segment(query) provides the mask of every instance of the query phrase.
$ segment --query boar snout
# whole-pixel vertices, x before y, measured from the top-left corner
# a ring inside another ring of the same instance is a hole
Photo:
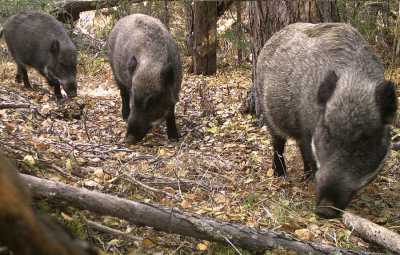
[[[77,86],[75,80],[74,82],[62,83],[63,88],[66,92],[68,96],[72,98],[72,97],[76,97],[77,95]]]
[[[341,210],[334,205],[331,201],[326,200],[322,200],[316,207],[315,212],[317,215],[323,218],[329,219],[333,218],[337,218],[340,217],[341,213]]]
[[[128,118],[128,127],[125,142],[129,144],[135,144],[143,139],[148,132],[152,126],[148,123],[143,121],[139,121],[135,119]]]
[[[319,216],[325,218],[336,218],[340,216],[342,211],[347,207],[356,192],[355,185],[343,178],[345,176],[334,176],[337,171],[329,170],[323,169],[318,170],[316,174],[316,187],[317,197],[315,213]]]

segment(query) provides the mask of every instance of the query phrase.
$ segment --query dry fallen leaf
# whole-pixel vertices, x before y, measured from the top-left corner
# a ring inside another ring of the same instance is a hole
[[[145,238],[144,240],[143,238],[142,245],[143,247],[147,249],[154,247],[154,245],[155,245],[153,241],[147,238]]]
[[[205,241],[201,243],[199,243],[196,245],[196,249],[199,251],[206,251],[209,247],[209,242]]]
[[[299,229],[295,230],[294,234],[299,238],[303,240],[310,241],[312,239],[313,235],[309,229],[305,228],[303,229]]]
[[[28,166],[33,167],[35,166],[36,162],[35,158],[31,155],[27,155],[23,158],[23,162],[27,164]]]

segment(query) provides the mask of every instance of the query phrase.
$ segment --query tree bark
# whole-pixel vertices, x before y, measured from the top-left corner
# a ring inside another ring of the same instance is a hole
[[[242,50],[242,41],[243,37],[242,32],[242,2],[240,1],[236,1],[236,22],[237,34],[239,42],[237,50],[237,64],[241,66],[243,53]]]
[[[352,230],[354,230],[362,236],[363,238],[376,243],[390,250],[396,254],[400,254],[400,235],[394,232],[376,224],[368,220],[348,212],[343,213],[343,222]]]
[[[119,5],[124,1],[114,0],[65,0],[56,2],[56,8],[50,13],[55,16],[58,20],[62,22],[71,24],[80,18],[79,17],[81,12],[100,9],[105,8],[109,8],[114,7]],[[144,0],[125,0],[131,3],[138,3]]]
[[[251,42],[252,62],[252,81],[254,82],[256,74],[255,75],[257,57],[263,46],[271,36],[282,28],[292,23],[299,22],[308,22],[312,23],[325,22],[335,22],[339,21],[336,0],[271,0],[267,1],[259,0],[249,2],[249,18]],[[245,102],[242,107],[242,111],[246,113],[250,113],[258,115],[258,108],[256,100],[256,93],[252,85]]]
[[[191,0],[185,0],[184,3],[184,7],[186,19],[185,30],[185,34],[186,54],[187,56],[191,56],[191,60],[189,64],[188,72],[193,74],[193,29],[194,31],[193,24],[193,1]]]
[[[174,208],[132,201],[101,193],[80,188],[73,187],[68,185],[27,175],[21,174],[21,177],[28,187],[35,198],[44,198],[54,200],[60,200],[65,202],[72,206],[100,214],[112,216],[127,220],[131,223],[140,226],[148,226],[160,231],[194,237],[200,239],[220,242],[225,243],[229,242],[248,250],[256,252],[263,252],[272,248],[281,247],[299,252],[305,254],[331,254],[335,253],[346,254],[366,254],[366,253],[344,249],[322,244],[299,240],[283,232],[279,232],[268,230],[256,230],[242,225],[226,222],[218,221],[192,214],[184,213]]]
[[[217,43],[217,2],[213,1],[194,1],[194,16],[193,29],[194,27],[193,35],[194,39],[193,56],[193,69],[195,74],[212,75],[216,73],[217,67],[216,55]]]
[[[164,16],[163,14],[164,23],[168,30],[170,30],[169,25],[169,13],[168,4],[168,0],[164,0]]]
[[[194,20],[194,2],[196,1],[190,0],[184,0],[184,4],[186,19],[186,42],[187,56],[191,56],[191,60],[188,71],[190,73],[194,73],[194,68],[195,56],[196,52],[194,50],[195,31]],[[215,31],[212,33],[215,33],[215,39],[216,37],[216,22],[234,2],[233,0],[227,1],[210,1],[210,5],[216,5],[216,10]],[[215,50],[213,48],[210,52],[210,56],[214,56],[214,50],[215,52],[215,59],[210,62],[216,69],[216,40],[215,42]],[[211,15],[207,13],[199,13],[200,17],[204,15],[203,19],[208,20],[207,15]],[[209,51],[204,49],[200,46],[197,50]],[[199,44],[201,41],[201,37],[198,40]],[[214,22],[212,19],[210,22]],[[209,61],[203,61],[207,63]],[[201,2],[200,0],[196,2]],[[203,29],[206,30],[207,28]],[[211,11],[214,12],[214,10]]]

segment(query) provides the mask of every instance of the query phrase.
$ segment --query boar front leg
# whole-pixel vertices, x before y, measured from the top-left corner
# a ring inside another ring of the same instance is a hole
[[[308,179],[314,175],[317,170],[317,168],[315,160],[313,156],[311,144],[311,136],[304,136],[299,143],[299,145],[301,153],[303,159],[304,169],[305,178]]]
[[[58,80],[57,79],[53,79],[47,78],[47,81],[50,86],[53,87],[54,93],[57,99],[62,99],[61,86]]]
[[[121,100],[122,98],[122,116],[124,121],[127,121],[130,113],[130,109],[129,102],[130,98],[128,89],[122,85],[119,85]]]
[[[177,141],[179,138],[179,134],[177,130],[176,124],[175,113],[175,104],[169,111],[166,117],[167,132],[168,138],[169,140],[173,140]]]
[[[15,80],[17,83],[21,83],[23,81],[25,87],[29,89],[33,88],[32,87],[29,81],[29,80],[26,67],[24,65],[18,64],[17,65],[17,72]]]
[[[279,176],[287,176],[287,174],[285,162],[283,155],[286,141],[286,138],[273,134],[272,135],[272,141],[274,153],[273,160],[273,165],[274,173]]]
[[[52,74],[47,68],[47,67],[42,68],[44,69],[39,69],[40,74],[44,76],[46,79],[50,87],[51,86],[57,99],[57,100],[62,99],[61,86],[61,85],[57,78],[55,78]]]

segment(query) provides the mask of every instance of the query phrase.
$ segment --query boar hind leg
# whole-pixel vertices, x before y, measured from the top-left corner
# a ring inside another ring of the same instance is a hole
[[[122,101],[122,116],[125,121],[127,121],[128,118],[130,113],[129,99],[130,101],[129,91],[123,86],[119,86],[120,90],[120,93]]]
[[[303,159],[304,169],[305,178],[307,179],[313,176],[317,170],[317,168],[315,160],[313,156],[311,145],[311,138],[309,137],[305,137],[300,141],[299,145],[301,153]]]
[[[15,80],[18,84],[19,83],[23,82],[25,87],[29,89],[33,88],[32,87],[29,81],[29,80],[26,67],[24,65],[18,64],[17,65],[17,72]]]
[[[172,106],[166,117],[167,133],[169,140],[175,140],[175,141],[179,139],[179,135],[177,130],[175,116],[175,106]]]
[[[274,153],[273,160],[273,168],[276,175],[281,176],[287,176],[285,161],[283,156],[285,144],[286,142],[286,138],[272,134],[272,141]]]

